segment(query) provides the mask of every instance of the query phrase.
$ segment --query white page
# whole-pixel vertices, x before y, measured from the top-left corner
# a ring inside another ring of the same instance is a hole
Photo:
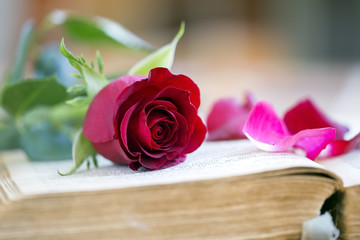
[[[318,163],[324,166],[324,167],[337,175],[342,178],[344,186],[345,187],[349,187],[360,184],[360,150],[356,150],[347,154],[332,158],[325,159],[321,160],[318,161]]]
[[[251,143],[247,140],[238,140],[234,141],[212,142],[206,142],[196,151],[188,156],[186,161],[176,166],[166,169],[154,171],[149,171],[143,170],[136,172],[132,171],[126,165],[115,165],[103,158],[99,157],[99,168],[88,171],[83,167],[75,173],[69,176],[62,176],[58,175],[57,170],[65,172],[72,167],[72,160],[39,162],[34,161],[30,162],[24,157],[19,157],[19,154],[4,159],[6,165],[12,177],[20,189],[25,194],[35,194],[80,191],[90,191],[102,189],[108,189],[150,185],[175,183],[187,181],[202,180],[218,178],[239,175],[243,175],[293,167],[309,167],[322,168],[321,166],[306,158],[290,153],[269,153],[259,150]]]

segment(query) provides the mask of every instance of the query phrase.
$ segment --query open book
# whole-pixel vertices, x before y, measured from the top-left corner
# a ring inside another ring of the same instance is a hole
[[[0,239],[174,239],[300,239],[302,222],[317,216],[322,212],[329,211],[334,215],[343,238],[352,239],[360,236],[360,205],[356,203],[360,200],[360,172],[358,159],[360,152],[354,152],[343,157],[324,161],[319,164],[292,153],[268,153],[257,150],[247,139],[234,141],[206,142],[196,151],[188,156],[185,162],[174,167],[162,170],[133,172],[126,166],[115,165],[104,159],[100,159],[99,168],[88,171],[84,168],[70,176],[62,177],[57,174],[57,170],[66,171],[71,165],[71,160],[57,161],[29,161],[21,151],[3,153],[0,158]]]
[[[337,157],[319,161],[317,162],[334,173],[341,178],[343,182],[343,186],[337,193],[338,195],[336,205],[337,203],[336,209],[338,217],[338,224],[342,232],[341,238],[346,239],[360,239],[360,150],[356,150],[358,151],[351,152],[345,155]]]

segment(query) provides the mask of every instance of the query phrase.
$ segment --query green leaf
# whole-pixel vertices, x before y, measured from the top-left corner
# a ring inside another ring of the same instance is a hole
[[[103,72],[103,67],[104,65],[99,51],[97,51],[96,54],[96,58],[99,71],[102,75]]]
[[[31,79],[9,85],[4,88],[1,98],[1,102],[4,109],[9,113],[14,116],[19,117],[25,112],[35,107],[40,106],[52,106],[62,102],[66,99],[66,90],[64,86],[60,84],[56,81],[55,77],[49,77],[51,78],[35,79]]]
[[[80,130],[79,130],[75,137],[73,144],[72,150],[73,164],[74,164],[70,171],[66,173],[62,173],[58,171],[58,174],[62,176],[66,176],[71,174],[75,172],[83,163],[86,160],[90,157],[95,156],[96,152],[92,145],[92,143],[87,139],[83,136],[82,129]]]
[[[96,155],[92,155],[92,157],[93,163],[96,168],[98,168],[98,163],[96,157]]]
[[[178,42],[181,38],[185,30],[185,24],[186,23],[182,22],[179,30],[172,42],[162,47],[149,55],[136,64],[130,69],[128,73],[131,75],[136,75],[134,74],[143,75],[148,75],[149,71],[153,68],[158,67],[165,67],[170,69],[173,63],[176,47]]]
[[[16,123],[18,128],[20,132],[26,131],[30,131],[36,134],[39,132],[45,131],[47,129],[52,132],[57,133],[57,132],[70,140],[74,139],[74,136],[78,129],[82,126],[85,114],[86,114],[87,108],[75,108],[64,103],[62,103],[55,106],[49,107],[38,107],[25,113],[22,118],[18,119]],[[56,134],[51,134],[54,136]]]
[[[19,135],[15,125],[13,121],[1,121],[0,124],[0,151],[3,150],[14,149],[19,147]]]
[[[64,39],[63,38],[60,45],[60,49],[63,55],[68,59],[69,63],[79,71],[82,77],[85,82],[87,91],[87,94],[90,99],[91,100],[102,88],[108,84],[108,81],[105,76],[100,73],[97,73],[96,71],[86,64],[86,62],[83,56],[79,58],[74,57],[72,53],[67,49],[64,43]]]
[[[104,87],[108,84],[108,80],[101,74],[96,73],[93,69],[86,68],[84,67],[82,71],[82,74],[87,86],[87,94],[90,99],[91,99]]]
[[[152,51],[153,47],[149,44],[128,30],[118,23],[102,17],[82,17],[68,11],[56,10],[49,14],[45,21],[45,30],[48,30],[54,26],[62,26],[67,34],[84,42],[99,42],[110,43],[122,47],[139,50]]]
[[[86,64],[84,65],[81,60],[81,58],[76,58],[66,47],[64,43],[64,39],[62,39],[60,46],[60,50],[63,55],[64,56],[68,59],[69,63],[81,73],[82,67],[85,66],[86,66]]]
[[[88,106],[81,108],[75,108],[64,103],[65,104],[60,104],[55,106],[48,109],[48,114],[47,118],[56,126],[56,128],[65,133],[68,128],[70,132],[69,136],[73,136],[77,129],[78,129],[82,126],[85,115],[87,111]]]
[[[71,158],[71,146],[72,146],[70,138],[63,133],[57,130],[52,123],[45,119],[40,119],[36,117],[37,121],[29,120],[29,123],[26,118],[22,126],[18,127],[20,136],[20,142],[22,147],[29,157],[34,160],[40,160],[42,161],[68,159]]]
[[[79,96],[77,97],[76,97],[70,100],[69,100],[65,102],[71,106],[76,107],[82,107],[89,106],[90,102],[91,104],[91,99],[89,97],[85,96]]]
[[[82,96],[86,95],[86,87],[83,85],[74,85],[76,86],[69,87],[67,90],[68,95],[71,95],[73,97],[78,96]]]
[[[24,70],[27,56],[29,52],[31,43],[33,37],[34,29],[34,24],[32,20],[28,20],[23,26],[21,32],[19,40],[17,47],[15,58],[11,68],[10,73],[7,77],[6,81],[9,83],[14,83],[20,81],[23,77]]]
[[[76,78],[81,79],[82,79],[82,76],[78,74],[72,74],[70,75]]]
[[[87,93],[86,90],[86,86],[82,85],[74,85],[76,86],[69,87],[67,90],[67,101],[71,101],[76,98],[79,97],[86,97]]]

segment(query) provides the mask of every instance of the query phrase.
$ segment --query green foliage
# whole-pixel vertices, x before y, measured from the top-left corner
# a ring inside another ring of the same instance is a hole
[[[69,36],[71,36],[84,42],[101,42],[113,44],[113,45],[132,49],[148,51],[152,51],[153,47],[148,43],[137,36],[125,28],[120,24],[105,18],[99,17],[82,17],[71,12],[60,10],[55,10],[54,12],[50,13],[46,20],[46,28],[49,29],[55,26],[61,26]]]
[[[76,97],[82,96],[86,96],[86,86],[82,85],[75,85],[73,86],[68,88],[67,91],[67,99],[72,99]]]
[[[12,83],[19,82],[23,77],[24,70],[27,56],[30,50],[31,42],[33,38],[34,26],[34,24],[32,20],[28,20],[23,26],[21,32],[17,48],[16,55],[8,76],[6,77],[5,81]]]
[[[16,127],[13,122],[8,120],[9,121],[4,121],[0,122],[0,151],[2,150],[18,148],[19,146],[19,136]]]
[[[45,120],[41,120],[21,128],[20,137],[20,142],[22,147],[29,157],[34,160],[54,160],[67,159],[71,158],[71,148],[72,146],[70,138],[62,132],[57,130],[51,122]]]
[[[16,125],[19,135],[20,145],[32,160],[43,160],[66,159],[72,158],[71,157],[72,140],[77,129],[82,126],[83,119],[86,109],[78,108],[74,108],[63,103],[50,107],[38,107],[25,113],[21,118],[16,121]]]
[[[96,54],[96,59],[98,67],[99,72],[102,74],[103,74],[103,67],[104,65],[99,51],[97,51]]]
[[[184,33],[185,29],[185,24],[186,23],[182,22],[179,30],[172,42],[162,47],[149,55],[136,64],[130,69],[128,73],[131,75],[136,75],[134,74],[143,75],[148,75],[149,71],[153,68],[158,67],[165,67],[170,69],[173,63],[176,47],[178,42],[181,38]]]
[[[96,156],[96,152],[91,143],[91,142],[84,137],[81,128],[76,135],[74,140],[72,149],[73,149],[72,153],[73,161],[73,166],[70,171],[66,173],[62,173],[58,171],[59,175],[64,176],[69,175],[76,171],[83,163],[86,160],[90,157],[93,157],[95,167],[97,164],[95,157]]]
[[[76,107],[85,107],[89,106],[89,105],[91,102],[89,98],[90,97],[82,96],[80,96],[76,97],[65,102],[71,106]]]
[[[64,129],[70,129],[69,135],[73,136],[77,129],[79,129],[82,125],[84,118],[85,115],[87,111],[87,106],[85,107],[79,107],[75,108],[67,104],[64,103],[57,105],[49,109],[45,110],[47,114],[46,117],[50,121],[56,126],[56,128],[63,132],[69,131]]]
[[[60,45],[60,50],[63,55],[67,58],[70,64],[78,70],[80,74],[86,85],[87,96],[91,99],[105,86],[108,84],[108,81],[104,75],[100,73],[98,73],[92,68],[86,64],[86,61],[82,55],[80,58],[73,57],[75,56],[66,48],[63,38]],[[102,65],[102,61],[99,54],[98,53],[97,58],[98,68],[102,70],[103,66]]]
[[[4,109],[10,114],[18,118],[27,111],[35,107],[40,106],[52,106],[62,102],[66,99],[66,91],[65,87],[60,84],[56,81],[55,77],[49,77],[51,78],[35,79],[31,79],[23,81],[8,85],[3,89],[1,97],[1,102]]]

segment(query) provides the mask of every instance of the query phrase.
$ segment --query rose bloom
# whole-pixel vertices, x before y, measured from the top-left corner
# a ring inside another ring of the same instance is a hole
[[[142,76],[123,76],[111,82],[97,94],[90,105],[84,121],[83,130],[84,136],[91,141],[97,152],[115,163],[128,164],[131,169],[138,170],[141,166],[150,170],[166,168],[176,165],[184,161],[187,153],[195,151],[203,142],[206,134],[206,128],[202,121],[197,114],[200,103],[200,92],[198,87],[189,77],[182,75],[173,75],[167,68],[155,68],[150,71],[148,77]]]

